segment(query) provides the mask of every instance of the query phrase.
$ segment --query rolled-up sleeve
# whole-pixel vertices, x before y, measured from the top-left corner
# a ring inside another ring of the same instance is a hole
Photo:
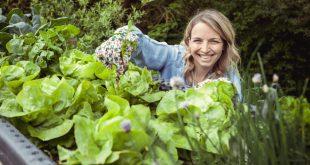
[[[230,80],[233,84],[236,90],[237,94],[238,101],[242,101],[242,94],[241,81],[239,73],[237,69],[230,69],[228,72],[228,76]]]
[[[139,29],[135,27],[133,33],[137,34],[138,36],[138,46],[136,51],[132,54],[131,59],[137,65],[142,67],[146,66],[149,69],[156,70],[160,71],[161,70],[168,65],[171,60],[174,61],[176,57],[177,51],[176,47],[163,42],[159,42],[142,33]]]

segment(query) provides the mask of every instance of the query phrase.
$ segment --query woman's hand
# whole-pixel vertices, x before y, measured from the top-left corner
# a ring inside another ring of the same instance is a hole
[[[99,60],[105,65],[110,68],[114,65],[116,66],[118,73],[119,74],[123,74],[125,71],[128,65],[128,63],[130,59],[131,54],[136,50],[138,43],[138,37],[136,34],[132,33],[130,27],[126,26],[119,28],[114,32],[114,35],[104,42],[98,47],[96,48],[95,53],[98,60]]]

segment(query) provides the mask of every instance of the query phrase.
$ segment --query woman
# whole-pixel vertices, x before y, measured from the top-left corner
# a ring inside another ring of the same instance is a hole
[[[237,68],[236,66],[240,59],[235,43],[235,32],[229,20],[221,13],[212,9],[208,9],[199,13],[191,19],[185,31],[183,40],[181,45],[168,45],[164,43],[156,41],[143,34],[138,28],[134,27],[131,33],[132,37],[131,38],[138,41],[137,49],[131,54],[131,60],[137,65],[143,67],[145,66],[149,69],[160,71],[162,77],[167,83],[173,77],[178,76],[183,77],[187,85],[192,86],[202,82],[207,79],[214,79],[222,77],[226,77],[233,83],[236,88],[239,100],[241,100],[241,90],[240,79]],[[102,60],[106,62],[106,54],[104,50],[110,45],[108,40],[96,49],[97,56]],[[123,31],[129,27],[125,26],[117,30],[116,33]]]

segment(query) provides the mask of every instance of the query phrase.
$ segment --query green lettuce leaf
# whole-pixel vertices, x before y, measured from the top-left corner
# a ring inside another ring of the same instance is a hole
[[[69,120],[65,120],[64,122],[59,125],[56,126],[51,128],[35,128],[31,126],[29,126],[27,127],[29,132],[32,137],[36,137],[44,141],[46,141],[60,137],[68,133],[73,126],[73,121]]]

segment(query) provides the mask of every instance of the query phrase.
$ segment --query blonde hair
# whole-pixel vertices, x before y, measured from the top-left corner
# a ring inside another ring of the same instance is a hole
[[[236,47],[235,42],[235,32],[233,28],[231,23],[228,18],[218,11],[213,9],[208,9],[199,13],[191,19],[186,28],[183,39],[182,44],[186,47],[186,51],[183,57],[185,63],[184,74],[186,82],[191,84],[194,80],[192,74],[195,68],[193,58],[190,53],[189,46],[189,40],[191,37],[191,33],[194,26],[199,23],[202,22],[206,24],[219,34],[224,43],[223,53],[213,67],[211,76],[208,78],[215,78],[222,77],[228,69],[236,69],[237,64],[240,60],[240,56]]]

